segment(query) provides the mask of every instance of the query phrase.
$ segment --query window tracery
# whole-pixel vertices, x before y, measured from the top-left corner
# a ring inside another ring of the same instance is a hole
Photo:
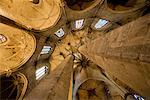
[[[41,52],[41,54],[48,54],[51,49],[52,49],[51,46],[44,46]]]
[[[76,29],[80,29],[83,25],[84,21],[84,19],[79,19],[81,20],[76,20],[75,23],[75,27]]]
[[[36,80],[38,80],[45,76],[46,75],[48,71],[48,67],[46,66],[44,66],[36,70]]]
[[[7,41],[7,39],[4,35],[0,34],[0,44],[1,44]]]

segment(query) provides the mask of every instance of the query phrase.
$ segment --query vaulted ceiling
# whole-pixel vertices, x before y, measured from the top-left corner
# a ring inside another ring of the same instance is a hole
[[[37,82],[35,76],[36,70],[43,66],[44,72],[42,72],[47,74],[56,70],[59,65],[70,55],[74,55],[74,64],[73,68],[77,68],[85,70],[85,66],[87,66],[89,59],[84,56],[80,53],[78,49],[83,45],[89,43],[97,38],[102,38],[109,32],[126,24],[135,20],[140,17],[145,15],[149,12],[149,8],[150,2],[147,0],[121,0],[123,1],[115,0],[1,0],[0,3],[0,66],[0,75],[5,76],[9,76],[11,77],[20,71],[25,74],[29,81],[30,86],[29,91],[36,86]],[[101,97],[96,93],[102,90],[101,95],[107,95],[103,94],[104,90],[107,86],[110,80],[105,79],[105,82],[100,80],[86,80],[79,88],[78,86],[78,91],[76,91],[78,99],[93,98],[100,98],[102,99],[106,97]],[[116,87],[111,84],[110,91],[114,87]],[[119,83],[123,86],[127,85],[121,82]],[[126,89],[133,92],[137,92],[131,89]],[[93,84],[87,88],[87,83],[88,85]],[[97,87],[100,83],[101,87]],[[116,89],[119,93],[123,93]]]

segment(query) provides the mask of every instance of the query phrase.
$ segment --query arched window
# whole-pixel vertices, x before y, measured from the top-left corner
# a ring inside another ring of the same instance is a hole
[[[0,34],[0,44],[6,42],[7,41],[6,37],[2,34]]]
[[[99,20],[95,25],[96,30],[97,29],[101,28],[107,24],[108,22],[108,21],[103,19],[99,19]]]
[[[48,54],[51,49],[51,46],[44,46],[41,52],[41,54]]]
[[[145,99],[140,96],[135,94],[134,93],[134,98],[135,96],[136,100],[143,100]]]
[[[56,34],[59,38],[63,36],[64,36],[65,33],[61,27],[56,33],[55,31],[55,36]]]
[[[75,23],[75,27],[76,29],[80,29],[83,25],[84,21],[84,19],[79,19],[81,20],[76,20]]]
[[[145,99],[141,96],[133,93],[126,93],[125,96],[125,100],[132,100],[130,99],[139,100],[143,100]]]
[[[36,80],[38,80],[44,77],[48,72],[48,67],[46,66],[44,66],[36,70]]]

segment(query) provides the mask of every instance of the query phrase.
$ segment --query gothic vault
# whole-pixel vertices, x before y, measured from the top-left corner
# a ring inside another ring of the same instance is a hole
[[[150,0],[0,0],[0,100],[150,100],[150,12]]]

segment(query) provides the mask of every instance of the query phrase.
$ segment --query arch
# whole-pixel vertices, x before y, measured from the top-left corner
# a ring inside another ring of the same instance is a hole
[[[146,0],[123,0],[119,1],[115,0],[108,0],[104,3],[106,3],[107,9],[111,11],[111,12],[120,13],[127,13],[135,11],[140,8],[144,7],[146,2]]]
[[[9,99],[22,100],[24,96],[27,89],[28,81],[25,75],[21,73],[16,73],[18,74],[14,74],[8,77],[6,76],[2,76],[1,79],[1,84],[2,86],[0,90],[0,96],[1,96],[0,98],[3,99]]]
[[[3,74],[15,71],[20,67],[27,62],[34,52],[36,47],[36,40],[34,36],[29,33],[27,33],[27,32],[20,29],[15,28],[1,23],[0,26],[1,33],[0,34],[6,37],[6,42],[1,43],[0,46],[0,75]],[[28,41],[29,40],[31,41]]]
[[[13,2],[12,2],[9,0],[1,0],[0,3],[1,8],[0,15],[5,16],[5,17],[10,19],[14,21],[21,26],[27,29],[31,30],[31,29],[39,31],[42,30],[46,30],[48,28],[53,26],[57,23],[61,16],[61,9],[59,3],[54,0],[41,0],[38,2],[36,2],[34,3],[29,0],[13,0]],[[31,0],[34,1],[39,1],[37,0]],[[36,3],[38,4],[35,4]]]
[[[106,85],[110,91],[116,92],[120,94],[120,96],[124,97],[124,95],[127,91],[122,88],[118,85],[111,79],[108,79],[110,78],[104,76],[100,71],[97,66],[97,69],[96,67],[92,68],[93,67],[87,67],[87,68],[82,70],[81,72],[77,71],[76,72],[78,73],[74,73],[75,79],[74,77],[75,82],[74,87],[74,91],[73,96],[74,100],[76,100],[76,94],[79,88],[82,84],[88,80],[89,80],[93,79],[91,80],[103,81]],[[76,66],[76,70],[78,70],[77,68]],[[90,74],[87,73],[90,72]]]
[[[88,99],[93,100],[97,99],[102,100],[106,100],[107,96],[106,98],[106,90],[105,90],[107,87],[103,81],[91,79],[86,80],[84,83],[82,83],[78,89],[77,93],[76,94],[77,100],[82,100],[83,99],[84,100],[86,97],[86,100]],[[78,96],[79,94],[79,98]]]
[[[90,10],[99,4],[102,4],[104,0],[65,0],[67,4],[67,6],[70,10],[78,12],[85,12]]]

